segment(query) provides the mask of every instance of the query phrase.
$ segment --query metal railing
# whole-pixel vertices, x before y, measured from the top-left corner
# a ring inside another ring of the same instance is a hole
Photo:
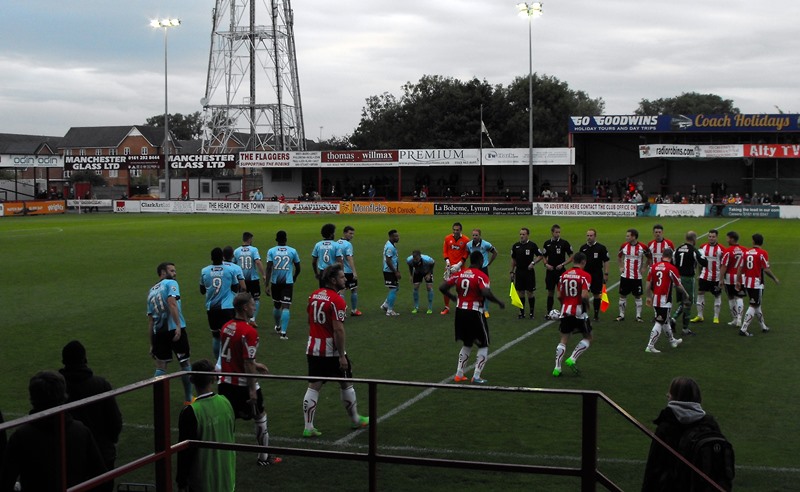
[[[580,467],[561,467],[413,457],[381,453],[378,444],[380,418],[371,418],[368,430],[368,452],[335,451],[273,446],[265,447],[234,443],[230,444],[206,441],[184,441],[171,444],[170,399],[170,380],[183,375],[180,371],[139,382],[105,393],[0,424],[0,431],[47,418],[57,418],[59,423],[61,491],[81,492],[149,465],[155,464],[155,486],[158,491],[171,492],[173,488],[172,456],[189,447],[199,447],[256,453],[265,451],[286,455],[367,462],[369,491],[378,491],[378,464],[389,464],[461,469],[476,471],[509,472],[574,477],[579,478],[581,492],[595,491],[597,483],[612,491],[623,490],[598,469],[598,403],[603,402],[649,438],[665,448],[681,462],[703,478],[713,489],[725,491],[608,397],[599,391],[516,387],[478,386],[368,379],[346,379],[350,383],[368,386],[369,416],[378,416],[378,387],[383,386],[397,386],[450,391],[475,391],[569,396],[580,398],[582,403],[581,422],[581,452]],[[154,447],[153,452],[80,484],[67,488],[65,432],[65,413],[72,409],[148,387],[153,387],[153,424]],[[308,376],[257,375],[261,379],[308,381]],[[318,378],[314,380],[336,382],[345,381],[341,378]],[[232,374],[245,377],[253,375],[243,374]]]

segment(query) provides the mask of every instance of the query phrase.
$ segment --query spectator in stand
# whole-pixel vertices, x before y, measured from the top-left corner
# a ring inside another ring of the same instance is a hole
[[[703,425],[708,426],[719,431],[719,426],[713,417],[705,412],[701,405],[701,393],[698,385],[693,379],[686,377],[676,377],[671,381],[667,396],[668,403],[654,422],[657,426],[654,434],[662,440],[673,449],[678,449],[681,439],[686,430],[696,425]],[[651,445],[645,469],[644,481],[642,487],[642,491],[679,491],[690,490],[687,470],[670,451],[654,441]]]
[[[0,491],[15,491],[15,483],[18,479],[23,491],[48,491],[61,490],[61,465],[59,440],[60,414],[55,415],[19,426],[9,439],[0,473]],[[91,431],[82,423],[74,419],[70,413],[63,413],[64,422],[66,465],[66,486],[71,487],[106,472],[101,455]],[[65,379],[60,374],[50,371],[42,371],[31,377],[28,388],[32,407],[31,414],[41,412],[65,404],[67,399]]]
[[[110,397],[101,401],[71,410],[71,415],[91,430],[103,459],[106,469],[111,470],[115,467],[116,447],[122,428],[122,415],[114,397]],[[85,348],[79,341],[73,340],[64,346],[62,350],[62,362],[65,366],[58,371],[65,379],[68,398],[68,403],[80,400],[113,390],[111,384],[102,377],[94,375],[93,371],[89,368]],[[99,490],[113,490],[113,479],[102,486]]]
[[[191,405],[184,407],[179,416],[179,441],[190,440],[199,440],[226,443],[235,443],[235,415],[231,404],[227,398],[213,392],[213,388],[216,377],[209,374],[198,374],[202,372],[214,372],[214,366],[207,360],[203,359],[194,363],[192,367],[192,382],[195,387],[198,397]],[[178,453],[176,480],[179,492],[190,491],[233,491],[235,487],[236,453],[231,450],[191,447]]]

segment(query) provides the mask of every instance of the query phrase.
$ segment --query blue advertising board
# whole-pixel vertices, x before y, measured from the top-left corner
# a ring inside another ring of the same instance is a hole
[[[701,114],[699,115],[658,115],[654,116],[626,115],[574,116],[569,117],[569,133],[658,133],[735,132],[773,132],[785,133],[800,132],[800,114],[723,114],[711,115]]]

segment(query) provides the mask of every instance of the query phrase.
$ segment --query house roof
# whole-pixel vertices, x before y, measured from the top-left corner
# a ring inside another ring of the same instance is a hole
[[[0,133],[0,153],[7,154],[21,154],[34,155],[42,152],[42,150],[48,149],[51,153],[55,153],[56,149],[60,146],[61,137],[33,135],[10,134]]]
[[[71,127],[63,139],[59,148],[115,148],[120,146],[126,137],[133,135],[141,135],[154,147],[161,147],[164,139],[164,130],[159,127],[140,125],[131,126]],[[175,139],[171,136],[174,143]]]
[[[176,142],[182,154],[200,154],[202,146],[202,140],[180,140]]]

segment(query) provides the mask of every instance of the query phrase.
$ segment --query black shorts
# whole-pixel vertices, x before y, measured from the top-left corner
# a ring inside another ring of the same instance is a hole
[[[719,287],[719,283],[715,281],[706,280],[702,279],[698,279],[698,292],[711,292],[716,298],[720,295],[722,291]]]
[[[340,368],[338,356],[330,357],[324,357],[307,355],[308,375],[312,377],[325,377],[352,378],[352,362],[346,354],[349,369],[343,372]],[[316,382],[317,380],[310,379],[310,382]]]
[[[345,273],[346,282],[345,284],[345,288],[350,290],[354,290],[357,289],[358,284],[358,280],[354,278],[354,274],[352,273]]]
[[[188,334],[185,328],[182,328],[180,338],[177,342],[173,342],[174,331],[166,330],[160,331],[151,335],[152,351],[153,357],[160,361],[168,362],[173,359],[172,354],[174,353],[179,362],[189,361],[190,357],[190,350],[188,338]]]
[[[514,282],[514,286],[517,291],[528,291],[532,292],[536,290],[536,279],[535,272],[526,268],[521,270],[518,267],[515,275]]]
[[[383,272],[384,278],[385,286],[389,288],[398,288],[398,282],[396,274],[392,272]]]
[[[470,347],[474,344],[480,348],[489,346],[490,342],[488,324],[483,312],[474,310],[457,308],[455,315],[455,341],[462,340],[464,345]]]
[[[749,305],[756,307],[760,306],[762,302],[763,289],[755,289],[750,288],[746,289],[749,300]]]
[[[424,282],[430,286],[433,282],[433,276],[431,271],[427,273],[415,271],[413,275],[412,283],[417,284]]]
[[[254,300],[260,300],[261,291],[260,280],[245,280],[246,288],[247,288],[247,292],[251,294]]]
[[[291,304],[293,296],[293,288],[294,284],[289,284],[280,283],[276,284],[271,284],[271,294],[274,303],[278,308],[281,303]]]
[[[655,322],[662,323],[669,322],[671,313],[671,307],[654,307],[655,315]]]
[[[566,316],[560,319],[559,331],[563,334],[581,333],[585,339],[592,334],[592,327],[588,316],[584,318],[578,318],[574,316]]]
[[[725,284],[725,289],[727,296],[731,299],[738,297],[744,298],[746,295],[745,289],[737,290],[733,284]]]
[[[232,406],[235,413],[235,418],[246,420],[250,420],[264,412],[263,396],[260,388],[257,389],[257,399],[255,407],[247,401],[250,399],[249,386],[239,386],[227,383],[220,383],[218,386],[218,393],[228,399]]]
[[[632,294],[636,297],[640,297],[643,292],[642,279],[630,279],[622,277],[620,279],[619,291],[619,295],[622,297]]]
[[[207,317],[212,336],[215,338],[219,338],[219,333],[221,329],[226,323],[234,318],[235,313],[235,309],[212,309],[207,311]]]
[[[602,272],[598,274],[593,272],[591,275],[590,292],[598,297],[602,292],[602,288],[604,284],[604,275]]]
[[[546,274],[545,281],[546,290],[551,291],[555,290],[561,275],[563,274],[565,270],[559,270],[553,269],[555,270],[546,270]]]

